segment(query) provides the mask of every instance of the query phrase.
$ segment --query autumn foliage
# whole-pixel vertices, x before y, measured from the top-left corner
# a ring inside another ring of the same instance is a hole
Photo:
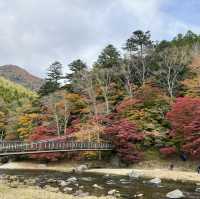
[[[185,134],[186,132],[186,127],[191,124],[191,122],[195,119],[200,108],[200,98],[183,97],[181,98],[177,98],[176,102],[172,105],[171,111],[167,113],[167,118],[170,122],[173,130],[174,130],[177,132],[179,132]]]
[[[176,153],[176,147],[163,147],[165,148],[160,148],[160,153],[167,156],[171,155]]]
[[[55,140],[55,129],[49,128],[45,126],[39,126],[34,129],[34,133],[29,137],[29,141],[42,141],[54,138]],[[64,157],[64,153],[59,153],[60,152],[56,153],[44,153],[34,154],[30,156],[33,159],[49,161],[55,161]]]
[[[178,98],[175,103],[174,103],[170,112],[168,112],[167,117],[171,124],[172,131],[171,132],[172,140],[179,139],[180,143],[180,149],[194,158],[199,158],[200,156],[200,139],[199,135],[200,125],[200,98],[182,97],[184,98]]]
[[[135,125],[128,121],[123,119],[113,123],[112,125],[108,126],[105,130],[105,134],[108,135],[112,138],[113,144],[115,145],[115,149],[118,155],[123,161],[127,163],[131,163],[136,162],[140,160],[142,156],[142,154],[138,147],[137,148],[137,143],[138,143],[144,139],[142,138],[144,138],[142,133],[138,131]]]

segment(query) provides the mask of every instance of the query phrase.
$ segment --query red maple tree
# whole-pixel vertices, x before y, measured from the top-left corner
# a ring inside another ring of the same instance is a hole
[[[58,137],[55,134],[56,130],[55,129],[44,126],[39,126],[35,128],[33,133],[29,138],[29,140],[30,142],[35,141],[42,141],[51,139],[55,139]],[[33,159],[45,161],[55,161],[64,157],[64,154],[62,153],[56,152],[58,153],[43,153],[33,154],[29,156]]]
[[[142,141],[144,137],[142,133],[137,130],[136,126],[127,120],[123,119],[117,121],[105,128],[105,134],[110,136],[113,143],[115,147],[115,151],[116,151],[118,155],[121,159],[122,160],[127,163],[133,163],[138,161],[141,159],[142,155],[141,151],[138,149],[137,144],[138,142]]]
[[[193,158],[199,158],[200,156],[200,103],[200,98],[182,97],[184,98],[178,98],[174,104],[173,105],[171,111],[167,113],[167,117],[171,124],[172,132],[171,130],[172,139],[177,139],[177,137],[180,141],[180,150],[183,151],[189,155]]]

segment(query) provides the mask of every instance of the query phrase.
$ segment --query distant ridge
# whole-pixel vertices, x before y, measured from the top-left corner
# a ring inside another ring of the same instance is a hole
[[[36,91],[40,88],[44,81],[44,80],[31,74],[24,69],[18,66],[14,65],[2,65],[4,66],[0,66],[0,76],[1,76],[13,82],[21,85],[32,90]]]

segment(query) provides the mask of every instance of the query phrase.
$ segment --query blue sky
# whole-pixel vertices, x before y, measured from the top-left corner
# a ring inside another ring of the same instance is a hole
[[[145,31],[150,29],[153,40],[169,39],[173,38],[177,33],[184,33],[189,29],[200,35],[200,0],[0,0],[0,7],[0,65],[7,64],[15,64],[25,68],[32,73],[39,76],[44,77],[47,67],[55,60],[61,61],[67,72],[67,65],[75,59],[81,58],[91,66],[101,51],[107,44],[112,43],[120,50],[126,40],[134,30],[141,29]]]

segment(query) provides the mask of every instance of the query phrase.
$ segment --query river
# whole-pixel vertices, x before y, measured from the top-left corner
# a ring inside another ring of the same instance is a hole
[[[87,192],[91,195],[100,196],[107,195],[109,191],[114,189],[120,192],[120,198],[128,199],[135,198],[139,197],[143,199],[166,199],[166,193],[167,193],[176,189],[180,189],[183,192],[187,199],[200,199],[200,193],[195,192],[196,186],[194,183],[183,183],[172,181],[164,181],[158,186],[153,185],[149,184],[147,179],[131,179],[126,176],[107,176],[99,174],[89,173],[77,174],[61,172],[56,171],[52,171],[24,170],[0,170],[0,174],[2,175],[17,176],[18,180],[22,179],[34,179],[36,184],[32,186],[38,186],[43,187],[47,185],[54,187],[58,187],[62,193],[62,188],[59,183],[61,180],[65,181],[74,176],[77,180],[66,186],[73,189],[72,195],[78,190],[82,190],[83,192]]]

